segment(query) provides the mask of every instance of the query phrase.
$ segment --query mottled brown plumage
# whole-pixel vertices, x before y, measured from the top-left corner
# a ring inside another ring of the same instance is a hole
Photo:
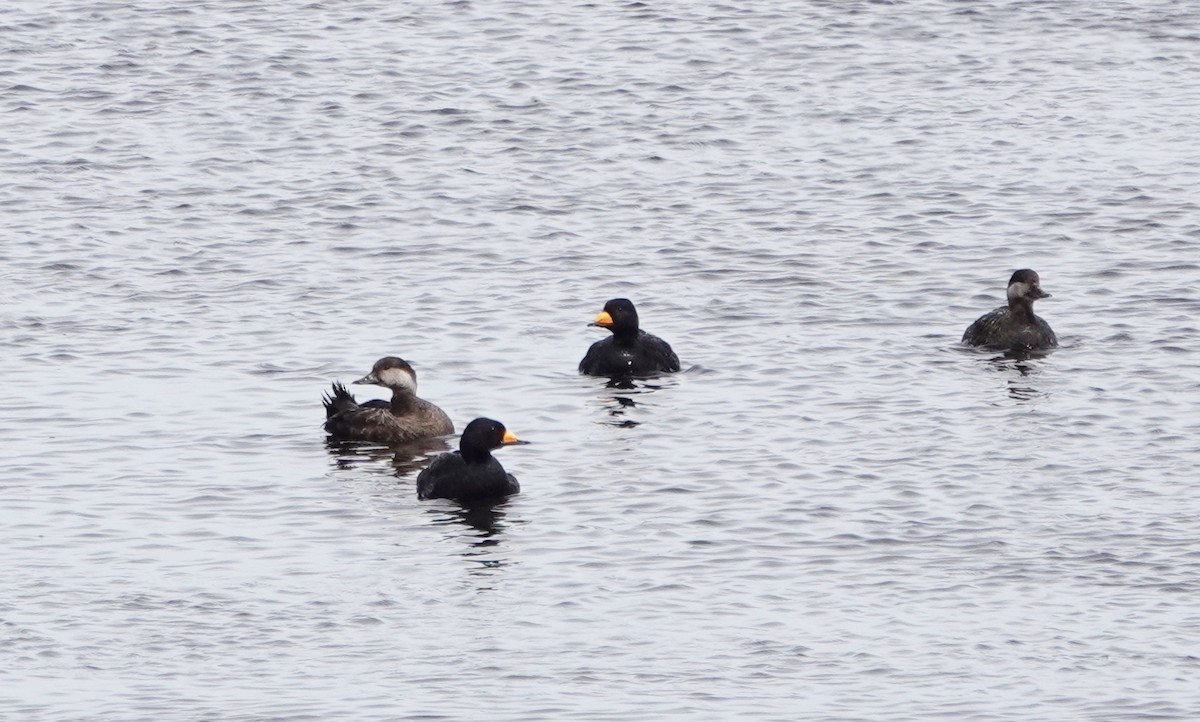
[[[970,345],[1005,350],[1033,350],[1053,348],[1058,345],[1057,337],[1047,322],[1033,313],[1033,302],[1040,298],[1047,298],[1051,295],[1041,290],[1039,274],[1029,269],[1022,269],[1015,272],[1010,279],[1007,291],[1008,305],[996,309],[980,317],[966,329],[962,341]]]
[[[334,382],[331,393],[323,398],[326,414],[325,430],[335,439],[367,441],[384,444],[399,444],[419,439],[450,434],[454,431],[452,421],[439,407],[416,396],[416,373],[408,363],[398,357],[386,357],[376,362],[371,373],[354,383],[379,385],[391,389],[393,393],[390,402],[374,401],[358,404],[351,393],[340,383]]]

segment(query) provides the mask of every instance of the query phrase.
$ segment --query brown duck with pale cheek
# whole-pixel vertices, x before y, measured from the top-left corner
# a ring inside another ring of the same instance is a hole
[[[646,377],[680,370],[679,359],[668,343],[661,338],[640,330],[638,314],[632,302],[627,299],[613,299],[606,303],[603,310],[590,325],[608,329],[612,336],[592,344],[579,366],[580,373],[596,376],[621,377]]]
[[[323,398],[326,414],[325,430],[335,439],[350,441],[366,441],[384,444],[399,444],[420,439],[452,434],[454,430],[451,420],[439,407],[417,396],[416,372],[407,361],[397,357],[385,357],[375,363],[370,373],[353,383],[378,385],[392,390],[391,401],[374,400],[359,404],[348,390],[338,381],[333,384],[332,393]]]
[[[1011,276],[1007,289],[1007,306],[1002,306],[979,318],[968,327],[963,335],[962,342],[974,346],[981,346],[998,350],[1036,350],[1053,348],[1058,345],[1057,337],[1047,322],[1033,313],[1033,301],[1052,296],[1041,289],[1039,275],[1031,269],[1020,269]]]

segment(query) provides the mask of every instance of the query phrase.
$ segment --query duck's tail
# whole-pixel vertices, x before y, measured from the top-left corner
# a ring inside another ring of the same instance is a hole
[[[358,408],[359,406],[354,397],[339,381],[332,384],[332,394],[323,395],[322,401],[326,411],[326,416],[327,420],[340,413]]]

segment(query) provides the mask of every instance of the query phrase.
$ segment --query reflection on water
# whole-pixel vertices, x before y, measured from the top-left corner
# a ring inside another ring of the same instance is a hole
[[[471,573],[489,575],[495,570],[503,568],[508,564],[508,559],[497,557],[506,527],[506,500],[492,504],[437,506],[428,508],[433,524],[447,528],[446,537],[450,539],[463,539],[466,531],[466,546],[459,552],[463,559],[472,563]]]
[[[1029,383],[1041,373],[1041,369],[1035,364],[1030,362],[1044,358],[1049,355],[1049,351],[1010,350],[989,360],[990,365],[996,370],[1010,375],[1015,372],[1019,378],[1008,378],[1007,383],[1007,392],[1012,399],[1020,401],[1027,401],[1049,395]]]
[[[1048,395],[1044,392],[1030,386],[1021,385],[1014,381],[1009,380],[1008,395],[1015,400],[1022,401],[1028,401],[1037,398],[1042,398]]]
[[[431,457],[449,449],[449,441],[442,437],[435,437],[389,446],[368,442],[337,440],[330,437],[326,439],[326,447],[339,469],[349,469],[363,462],[378,462],[390,459],[396,477],[404,477],[419,471],[427,465]]]
[[[643,422],[630,417],[639,409],[638,396],[650,394],[663,389],[672,384],[665,382],[659,378],[649,379],[638,379],[627,377],[613,377],[606,380],[604,388],[608,390],[618,390],[628,392],[620,395],[600,394],[595,403],[601,407],[607,416],[600,423],[627,428],[636,427]]]
[[[1200,3],[922,3],[923,13],[888,13],[884,3],[774,2],[668,7],[653,3],[420,3],[413,12],[346,0],[335,3],[206,3],[204,13],[181,17],[178,3],[11,3],[4,12],[7,128],[0,146],[6,228],[0,333],[9,377],[0,418],[8,523],[0,525],[5,591],[0,643],[12,682],[0,697],[0,719],[160,719],[178,716],[183,694],[204,718],[418,719],[487,717],[500,720],[739,718],[780,719],[843,720],[1198,719],[1194,618],[1200,527],[1195,240],[1200,166],[1183,142],[1200,88]],[[530,487],[505,505],[477,508],[417,499],[413,476],[454,438],[425,449],[323,442],[315,391],[362,360],[362,345],[408,348],[418,356],[422,393],[461,420],[490,415],[550,442],[512,462]],[[585,329],[579,309],[615,295],[644,299],[658,329],[700,367],[649,381],[575,376],[579,354],[603,333]],[[1058,297],[1050,320],[1066,343],[1050,356],[950,349],[968,323],[1000,300],[1002,274],[1025,265],[1053,273]]]
[[[492,504],[466,505],[457,505],[450,507],[435,507],[429,509],[429,513],[435,515],[434,524],[461,524],[475,531],[477,540],[472,545],[476,547],[494,546],[500,542],[499,536],[505,529],[504,521],[506,514],[504,509],[508,501],[503,501]]]
[[[625,415],[627,410],[631,410],[636,408],[636,402],[631,398],[623,396],[615,396],[611,398],[612,403],[607,404],[610,419],[605,422],[609,424],[624,427],[628,427],[637,426],[640,422],[626,417]]]
[[[633,389],[638,388],[634,381],[634,380],[628,377],[615,377],[609,379],[606,383],[606,388],[625,389]]]

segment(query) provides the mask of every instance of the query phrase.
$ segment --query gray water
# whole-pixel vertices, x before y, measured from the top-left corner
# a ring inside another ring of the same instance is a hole
[[[16,720],[563,720],[1111,720],[1200,718],[1200,517],[1198,415],[1200,10],[1187,2],[773,2],[734,4],[380,3],[12,2],[0,14],[0,242],[1,450],[0,718]],[[532,444],[498,453],[525,491],[489,512],[415,499],[419,464],[382,448],[327,448],[320,397],[332,380],[352,381],[389,353],[412,360],[424,395],[462,425],[480,414],[495,417]],[[574,373],[586,347],[605,333],[586,325],[609,297],[635,300],[646,329],[672,342],[686,371],[624,391]],[[964,327],[1001,302],[1009,273],[1034,267],[1053,298],[1038,303],[1063,345],[1042,358],[1010,359],[957,346]]]

